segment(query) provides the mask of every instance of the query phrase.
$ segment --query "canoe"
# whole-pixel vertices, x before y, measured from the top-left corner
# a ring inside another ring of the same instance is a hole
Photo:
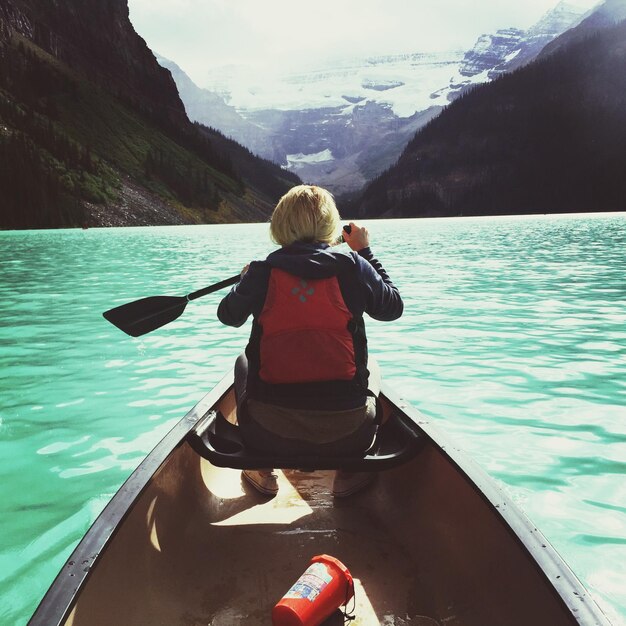
[[[361,458],[342,459],[341,467],[377,471],[377,480],[361,492],[342,499],[331,497],[331,481],[336,460],[306,458],[258,459],[242,448],[234,428],[235,405],[230,373],[171,430],[132,474],[101,513],[63,567],[29,622],[33,626],[175,625],[250,626],[271,624],[271,610],[317,554],[333,555],[348,567],[355,581],[355,624],[395,626],[514,626],[609,625],[608,620],[567,565],[538,530],[492,480],[415,409],[384,385],[381,396],[385,419],[377,446]],[[241,480],[240,467],[279,466],[279,495],[265,498]],[[336,616],[326,623],[344,623]]]

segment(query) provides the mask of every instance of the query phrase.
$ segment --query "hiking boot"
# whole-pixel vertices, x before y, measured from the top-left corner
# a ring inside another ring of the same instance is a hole
[[[242,477],[258,491],[265,495],[275,495],[278,491],[278,475],[271,469],[262,469],[258,470],[242,470]]]
[[[376,477],[376,473],[370,472],[346,472],[341,470],[337,470],[334,477],[332,491],[332,495],[339,498],[349,496],[363,489],[374,481]]]

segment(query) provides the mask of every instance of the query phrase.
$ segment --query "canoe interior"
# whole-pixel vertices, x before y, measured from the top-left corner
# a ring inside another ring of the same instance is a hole
[[[240,471],[213,467],[184,443],[176,448],[155,476],[94,566],[65,624],[69,626],[152,625],[210,626],[269,625],[271,609],[304,570],[313,555],[327,553],[346,563],[356,582],[356,624],[394,626],[558,626],[578,623],[529,554],[493,508],[435,445],[428,443],[411,463],[380,473],[375,484],[362,493],[337,501],[330,494],[332,471],[309,472],[279,471],[280,495],[268,500],[241,482]],[[232,412],[232,394],[221,400],[221,411]],[[328,624],[342,624],[342,620],[332,617]]]

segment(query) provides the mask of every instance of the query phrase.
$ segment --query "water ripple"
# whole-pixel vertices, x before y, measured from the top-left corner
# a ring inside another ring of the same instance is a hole
[[[406,314],[394,324],[366,320],[371,353],[377,356],[386,380],[449,433],[511,494],[563,555],[617,624],[626,620],[626,589],[623,565],[626,560],[626,286],[626,215],[526,217],[522,218],[371,221],[373,248],[403,293]],[[0,440],[3,532],[0,537],[1,622],[25,622],[66,556],[113,493],[159,439],[222,376],[245,346],[249,329],[223,328],[214,316],[220,293],[189,304],[184,315],[165,329],[130,340],[101,317],[103,310],[148,295],[182,295],[233,274],[252,259],[264,257],[272,248],[266,236],[267,225],[228,225],[220,226],[0,233],[0,392]]]

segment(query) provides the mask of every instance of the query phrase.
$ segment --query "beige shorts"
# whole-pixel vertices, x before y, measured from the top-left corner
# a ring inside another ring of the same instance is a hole
[[[286,439],[294,439],[319,444],[330,443],[351,435],[367,423],[373,424],[376,417],[376,398],[368,397],[365,405],[353,409],[334,411],[328,411],[288,408],[265,403],[251,398],[247,402],[246,406],[248,417],[267,431]]]

